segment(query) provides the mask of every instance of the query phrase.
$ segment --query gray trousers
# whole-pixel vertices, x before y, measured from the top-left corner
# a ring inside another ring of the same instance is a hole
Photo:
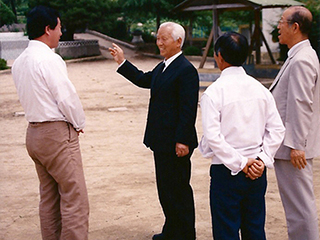
[[[27,149],[30,156],[34,161],[40,184],[40,199],[39,210],[42,238],[46,240],[70,239],[75,240],[84,240],[88,239],[88,229],[89,207],[87,191],[84,176],[81,156],[77,132],[73,128],[69,123],[63,122],[46,122],[44,123],[30,123],[27,130],[26,143]]]
[[[313,182],[312,159],[307,160],[307,166],[303,169],[294,168],[290,160],[283,160],[275,159],[275,170],[280,194],[286,217],[288,234],[289,240],[319,240],[318,219],[316,204],[316,200],[314,194]]]

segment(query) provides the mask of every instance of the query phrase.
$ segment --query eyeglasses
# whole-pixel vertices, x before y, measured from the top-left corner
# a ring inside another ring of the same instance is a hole
[[[277,23],[281,25],[282,24],[286,22],[287,23],[292,23],[292,21],[289,21],[287,20],[282,19]]]

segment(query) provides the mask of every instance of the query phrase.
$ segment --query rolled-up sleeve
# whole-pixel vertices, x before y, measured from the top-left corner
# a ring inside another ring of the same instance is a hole
[[[60,111],[65,117],[68,122],[72,124],[74,128],[78,131],[85,127],[85,116],[83,108],[81,102],[74,86],[68,77],[67,69],[64,61],[58,57],[57,57],[56,61],[53,66],[43,66],[46,71],[42,74],[44,74],[44,78],[52,95],[56,102]],[[42,64],[53,64],[51,60]]]

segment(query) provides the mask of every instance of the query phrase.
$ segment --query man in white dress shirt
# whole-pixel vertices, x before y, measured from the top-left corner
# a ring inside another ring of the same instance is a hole
[[[41,5],[31,10],[27,19],[27,30],[30,41],[28,47],[14,62],[12,69],[13,78],[21,104],[24,109],[26,118],[29,123],[26,138],[26,145],[29,155],[34,161],[40,183],[40,200],[39,209],[42,239],[71,239],[75,240],[88,238],[88,228],[89,206],[80,150],[78,136],[85,126],[85,115],[80,100],[73,85],[69,80],[65,63],[60,56],[54,53],[51,48],[57,47],[61,35],[61,26],[59,12]]]
[[[215,44],[215,59],[221,71],[221,75],[204,93],[201,99],[202,120],[204,134],[200,143],[199,148],[204,157],[210,157],[212,162],[210,173],[211,177],[210,196],[210,203],[212,219],[212,229],[214,239],[239,239],[239,230],[241,230],[241,239],[265,240],[264,226],[265,222],[265,193],[267,184],[265,167],[273,168],[273,158],[283,139],[285,130],[271,94],[266,88],[255,79],[247,75],[242,66],[246,59],[248,50],[248,44],[246,39],[243,35],[233,32],[228,32],[220,37]]]

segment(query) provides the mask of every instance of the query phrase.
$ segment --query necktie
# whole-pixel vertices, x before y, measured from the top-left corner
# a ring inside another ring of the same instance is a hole
[[[159,66],[159,70],[158,75],[162,73],[164,68],[165,68],[165,64],[163,61]]]

